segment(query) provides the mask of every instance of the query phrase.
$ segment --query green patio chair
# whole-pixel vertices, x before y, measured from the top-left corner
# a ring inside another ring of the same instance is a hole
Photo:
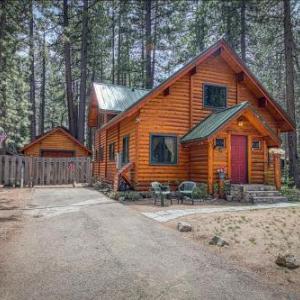
[[[185,196],[189,198],[192,202],[193,206],[194,204],[194,200],[192,196],[192,194],[194,190],[196,187],[196,183],[192,181],[183,181],[178,187],[178,204],[180,200],[182,204]]]
[[[164,197],[164,199],[169,198],[171,192],[169,186],[167,185],[162,185],[161,183],[157,182],[152,182],[150,188],[150,190],[153,196],[154,200],[154,204],[155,206],[158,201],[161,205],[161,197]],[[171,199],[171,203],[172,205],[172,201]]]

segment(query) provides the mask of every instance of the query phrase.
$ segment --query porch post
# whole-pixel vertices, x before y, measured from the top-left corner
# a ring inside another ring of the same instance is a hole
[[[281,173],[280,158],[280,154],[275,154],[274,152],[273,156],[274,166],[274,181],[276,189],[279,190],[281,189]]]
[[[248,148],[247,152],[249,153],[247,153],[248,161],[248,183],[250,184],[252,180],[252,136],[250,135],[248,135],[248,145],[247,150]]]
[[[211,141],[208,141],[208,190],[209,194],[212,194],[213,192],[213,140],[209,140]]]

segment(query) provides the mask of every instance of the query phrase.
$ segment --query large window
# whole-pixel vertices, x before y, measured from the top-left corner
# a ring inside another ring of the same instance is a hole
[[[150,140],[151,145],[150,152],[150,163],[153,164],[168,164],[170,165],[177,164],[177,137],[175,136],[163,135],[152,135],[150,136],[151,142]]]
[[[210,84],[204,84],[203,91],[204,106],[206,107],[219,109],[222,108],[226,108],[227,102],[227,88],[223,86],[221,86]]]
[[[129,162],[129,136],[125,136],[124,138],[123,136],[123,140],[122,157],[122,163],[125,164]]]
[[[111,143],[110,145],[109,143],[109,159],[110,161],[114,161],[115,159],[115,143]]]

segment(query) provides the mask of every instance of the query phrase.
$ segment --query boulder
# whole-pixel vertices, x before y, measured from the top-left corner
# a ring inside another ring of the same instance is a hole
[[[215,235],[209,242],[210,245],[216,245],[220,247],[222,247],[226,245],[228,246],[230,244],[219,236]]]
[[[296,259],[294,255],[290,254],[287,254],[283,255],[279,254],[276,259],[275,263],[280,266],[285,267],[289,269],[295,269],[299,267],[299,264]]]
[[[178,222],[177,227],[178,231],[183,232],[188,232],[192,231],[192,227],[191,224],[190,224],[186,222]]]

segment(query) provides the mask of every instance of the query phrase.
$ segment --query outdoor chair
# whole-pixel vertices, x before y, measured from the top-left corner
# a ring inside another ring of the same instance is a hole
[[[196,183],[191,181],[183,181],[178,187],[178,204],[181,199],[181,203],[183,203],[184,197],[188,197],[192,202],[193,206],[194,204],[194,200],[192,196],[192,194],[194,190],[196,187]]]
[[[155,206],[157,201],[158,202],[161,204],[162,197],[164,197],[164,199],[169,198],[170,198],[171,203],[172,205],[172,199],[169,197],[171,192],[170,193],[170,189],[168,185],[162,185],[161,183],[157,182],[152,182],[151,185],[150,190],[153,196],[154,200],[154,204]]]

